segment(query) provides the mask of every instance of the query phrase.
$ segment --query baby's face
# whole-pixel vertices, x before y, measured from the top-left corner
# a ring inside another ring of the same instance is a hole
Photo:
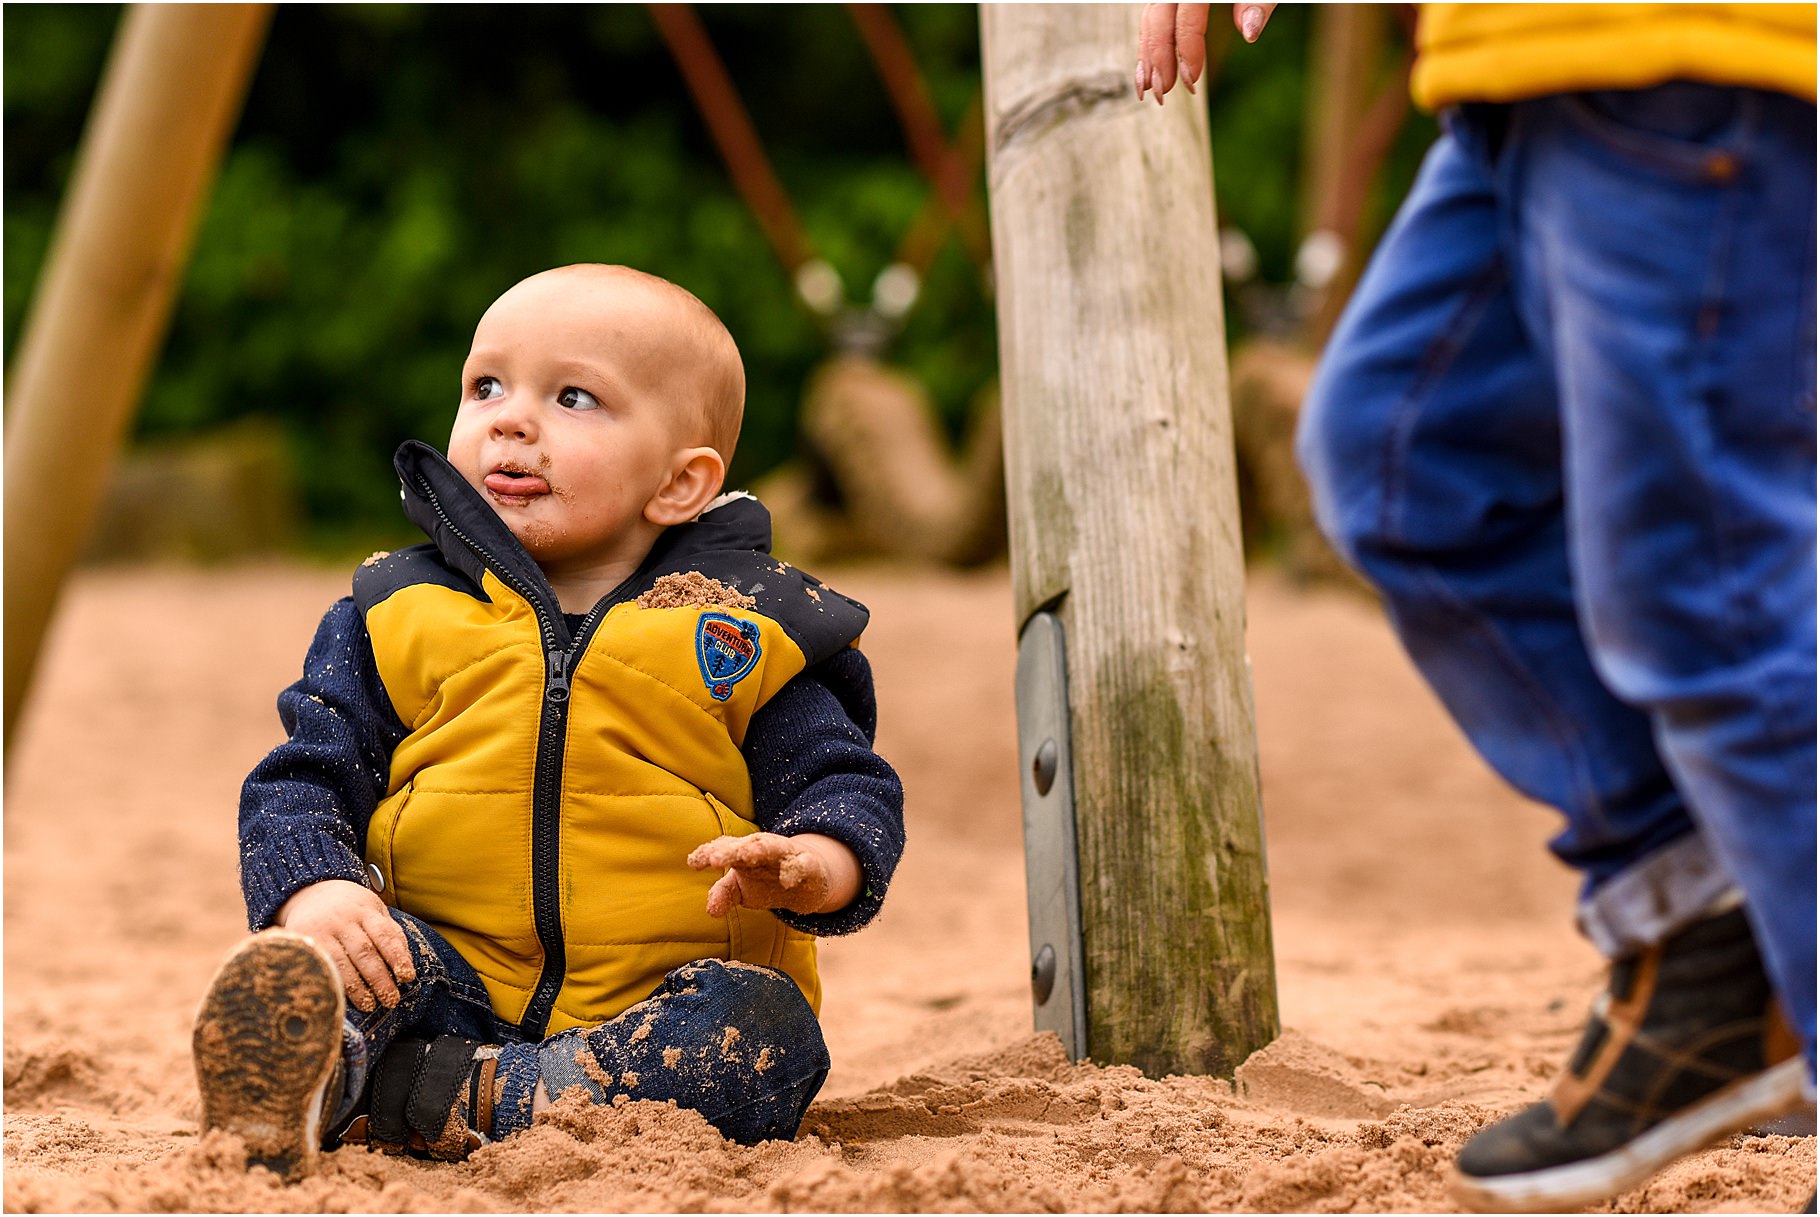
[[[674,306],[660,294],[626,279],[572,269],[534,276],[510,289],[483,315],[463,370],[463,395],[447,450],[452,465],[486,499],[539,564],[572,566],[641,558],[657,530],[642,518],[644,507],[667,479],[682,442],[684,407],[665,398],[663,368],[674,360]]]

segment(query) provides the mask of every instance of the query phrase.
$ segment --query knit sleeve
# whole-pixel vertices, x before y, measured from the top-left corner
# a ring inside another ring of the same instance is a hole
[[[862,873],[862,892],[849,906],[831,913],[808,915],[776,910],[786,925],[822,936],[845,935],[861,928],[875,918],[905,844],[902,785],[894,770],[870,747],[877,721],[870,666],[857,649],[848,649],[796,676],[753,716],[743,748],[753,783],[756,820],[762,830],[787,835],[815,832],[841,841],[857,855]]]
[[[363,839],[370,816],[385,791],[391,752],[406,734],[379,679],[363,618],[351,598],[343,598],[326,613],[306,656],[302,678],[279,694],[278,710],[288,738],[257,765],[243,785],[239,813],[240,870],[250,929],[270,926],[279,907],[294,891],[327,878],[364,882]]]

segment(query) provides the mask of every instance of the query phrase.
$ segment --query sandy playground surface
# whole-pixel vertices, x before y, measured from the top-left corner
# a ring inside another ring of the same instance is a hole
[[[1031,1035],[1011,678],[1014,653],[1006,574],[924,576],[878,569],[822,573],[875,610],[869,641],[883,708],[880,748],[906,778],[910,847],[881,920],[862,935],[824,944],[825,1024],[835,1069],[795,1143],[727,1144],[696,1115],[644,1102],[599,1111],[564,1103],[533,1131],[450,1166],[341,1150],[296,1188],[237,1168],[225,1137],[199,1138],[188,1029],[203,983],[244,924],[234,869],[236,788],[251,764],[280,738],[273,697],[294,676],[320,611],[347,586],[345,572],[262,565],[202,573],[155,568],[84,573],[71,587],[8,769],[5,820],[5,1206],[7,1210],[409,1211],[820,1210],[1374,1211],[1451,1209],[1442,1180],[1453,1150],[1478,1126],[1540,1096],[1574,1040],[1602,967],[1567,925],[1573,880],[1541,850],[1552,823],[1485,773],[1418,682],[1371,606],[1344,593],[1301,594],[1259,575],[1249,604],[1284,1036],[1242,1068],[1238,1085],[1066,1063],[1054,1038]],[[1680,1163],[1609,1211],[1793,1212],[1815,1183],[1812,1138],[1739,1137]]]

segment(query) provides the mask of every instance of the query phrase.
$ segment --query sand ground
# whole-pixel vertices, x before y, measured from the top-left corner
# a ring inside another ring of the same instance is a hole
[[[824,574],[875,610],[868,640],[883,709],[879,746],[906,778],[910,847],[878,924],[824,947],[825,1027],[836,1067],[797,1141],[744,1148],[726,1143],[695,1115],[646,1103],[599,1111],[567,1103],[531,1132],[451,1166],[341,1150],[295,1188],[238,1168],[228,1139],[200,1136],[187,1036],[202,984],[243,927],[233,845],[237,786],[252,763],[280,738],[273,697],[294,676],[320,611],[345,588],[345,572],[263,564],[203,572],[155,567],[85,572],[70,587],[5,779],[5,1207],[10,1211],[1052,1210],[1449,1211],[1443,1173],[1455,1147],[1478,1126],[1542,1095],[1575,1038],[1602,967],[1567,924],[1574,883],[1542,850],[1552,821],[1487,775],[1415,677],[1371,605],[1343,593],[1304,594],[1258,575],[1249,605],[1284,1037],[1244,1067],[1238,1084],[1066,1063],[1054,1038],[1031,1035],[1011,676],[1015,654],[1004,571],[962,576],[865,569]],[[1683,1161],[1608,1212],[1792,1212],[1815,1184],[1813,1139],[1742,1136]]]

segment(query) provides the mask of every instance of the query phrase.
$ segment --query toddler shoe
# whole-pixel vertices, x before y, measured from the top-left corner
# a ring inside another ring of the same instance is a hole
[[[377,1062],[362,1111],[338,1134],[342,1143],[361,1144],[395,1155],[405,1154],[445,1161],[459,1161],[489,1142],[499,1047],[447,1034],[430,1039],[401,1038],[389,1046]]]
[[[211,982],[195,1021],[192,1047],[201,1098],[203,1128],[228,1130],[244,1140],[249,1165],[262,1165],[291,1182],[308,1172],[320,1147],[325,1108],[338,1097],[345,1002],[341,980],[333,962],[309,938],[274,927],[243,940],[224,960]]]
[[[1613,962],[1608,991],[1599,997],[1581,1042],[1550,1098],[1479,1132],[1461,1149],[1451,1181],[1454,1196],[1469,1208],[1491,1212],[1552,1212],[1576,1209],[1638,1186],[1670,1161],[1725,1136],[1799,1109],[1805,1102],[1806,1065],[1770,986],[1742,908],[1733,908],[1696,923],[1663,943]]]

